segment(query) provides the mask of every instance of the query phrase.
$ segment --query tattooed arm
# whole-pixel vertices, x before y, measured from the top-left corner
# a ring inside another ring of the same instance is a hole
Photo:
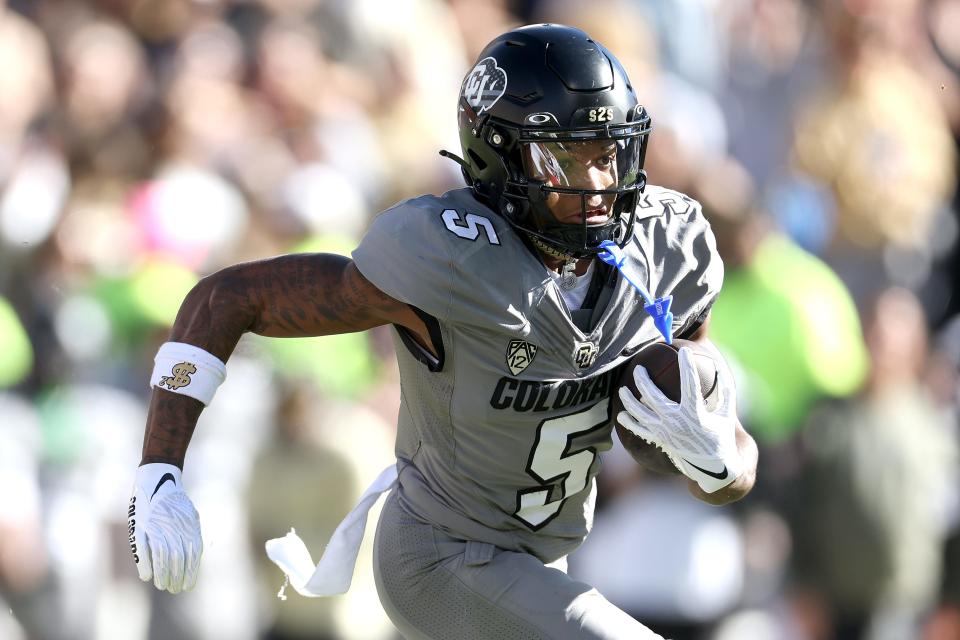
[[[230,267],[202,279],[186,297],[178,313],[169,340],[199,346],[226,363],[243,333],[250,332],[273,337],[307,337],[359,331],[390,323],[406,326],[426,348],[432,347],[426,326],[409,306],[383,293],[364,278],[349,258],[327,254],[294,254]],[[187,446],[203,407],[201,402],[190,397],[154,388],[149,410],[141,464],[163,462],[182,467]]]

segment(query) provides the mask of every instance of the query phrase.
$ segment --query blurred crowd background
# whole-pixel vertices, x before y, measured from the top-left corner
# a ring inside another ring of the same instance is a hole
[[[617,447],[606,456],[594,533],[571,559],[571,573],[590,581],[618,605],[674,640],[960,639],[960,553],[958,492],[958,142],[960,138],[960,0],[391,0],[0,0],[0,638],[6,639],[395,640],[377,601],[366,548],[349,595],[331,600],[277,599],[282,573],[266,561],[262,543],[294,526],[315,554],[377,471],[390,462],[399,392],[389,330],[311,340],[243,339],[230,362],[228,380],[200,421],[183,476],[201,515],[206,551],[197,590],[174,597],[139,582],[126,544],[126,507],[141,446],[153,353],[164,340],[183,296],[199,278],[231,263],[295,251],[349,252],[377,212],[401,199],[460,186],[459,169],[436,152],[458,149],[455,106],[461,79],[487,40],[521,22],[557,21],[582,27],[620,57],[654,120],[647,168],[651,180],[702,200],[726,264],[726,285],[714,311],[712,334],[738,373],[741,416],[762,450],[756,491],[733,507],[716,510],[688,497],[679,479],[644,475]]]

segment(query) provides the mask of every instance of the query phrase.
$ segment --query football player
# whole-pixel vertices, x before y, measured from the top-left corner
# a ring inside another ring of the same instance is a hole
[[[351,258],[323,254],[291,255],[229,267],[203,279],[184,300],[169,338],[157,354],[143,453],[130,506],[130,542],[141,577],[172,593],[193,587],[202,549],[198,516],[181,485],[181,466],[197,418],[226,373],[225,364],[244,331],[275,337],[324,335],[393,325],[403,391],[394,466],[385,471],[336,533],[316,570],[295,535],[268,543],[268,551],[300,593],[314,596],[340,592],[348,586],[367,508],[379,492],[390,490],[378,526],[374,549],[376,587],[387,612],[406,639],[579,638],[631,639],[659,637],[565,572],[565,557],[581,543],[591,526],[600,453],[611,446],[612,418],[680,461],[694,495],[715,505],[736,500],[752,489],[757,449],[737,420],[729,371],[720,372],[720,408],[706,411],[688,349],[679,352],[684,398],[677,404],[664,397],[639,367],[636,376],[644,403],[617,384],[619,367],[638,349],[661,338],[637,288],[597,256],[610,241],[654,297],[672,296],[673,336],[704,341],[710,308],[720,289],[723,270],[710,229],[697,202],[682,194],[647,184],[643,164],[651,122],[616,57],[582,31],[559,25],[532,25],[503,34],[488,45],[461,85],[458,111],[463,158],[443,152],[460,163],[468,187],[400,203],[377,217]],[[609,416],[611,393],[621,393],[626,411]]]

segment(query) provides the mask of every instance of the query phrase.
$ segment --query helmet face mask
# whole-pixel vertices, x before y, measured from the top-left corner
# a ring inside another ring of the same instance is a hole
[[[477,195],[533,240],[537,247],[556,257],[574,259],[596,254],[602,241],[612,240],[623,246],[631,237],[637,202],[647,179],[642,167],[651,120],[637,101],[626,75],[615,58],[581,31],[559,25],[535,25],[504,34],[489,44],[463,83],[459,117],[461,141],[466,162],[463,173]]]

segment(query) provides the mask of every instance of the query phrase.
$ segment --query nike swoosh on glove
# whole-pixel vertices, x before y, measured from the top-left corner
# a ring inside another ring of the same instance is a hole
[[[203,549],[199,516],[191,500],[182,489],[181,470],[172,464],[150,463],[138,468],[128,511],[128,529],[130,545],[141,581],[152,581],[156,587],[174,594],[192,589],[196,582]]]
[[[666,397],[650,378],[646,370],[641,366],[634,368],[634,379],[642,398],[636,398],[629,388],[624,386],[619,389],[619,396],[625,409],[616,416],[617,421],[632,433],[662,449],[682,473],[696,482],[707,493],[712,493],[732,483],[742,472],[742,463],[736,443],[735,391],[730,372],[724,362],[717,367],[719,401],[714,411],[709,411],[702,396],[699,378],[690,348],[684,346],[678,351],[681,382],[681,402],[677,403]]]

